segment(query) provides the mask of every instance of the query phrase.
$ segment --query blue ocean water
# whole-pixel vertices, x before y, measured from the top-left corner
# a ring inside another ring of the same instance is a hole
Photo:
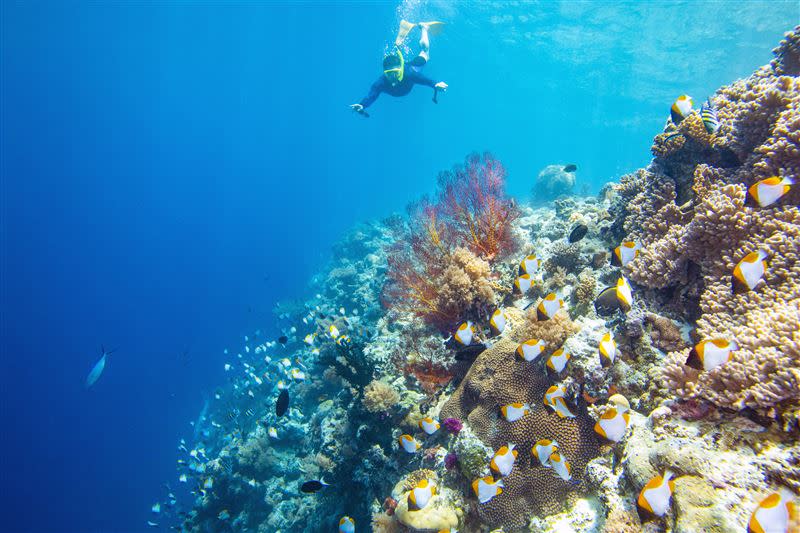
[[[527,2],[465,3],[420,1],[401,4],[150,2],[2,3],[1,125],[2,233],[3,527],[7,531],[140,531],[163,481],[173,481],[177,440],[189,436],[204,399],[224,379],[222,350],[259,327],[272,336],[271,309],[277,301],[302,297],[308,279],[326,262],[331,245],[358,221],[385,217],[434,187],[436,174],[475,150],[490,150],[507,165],[509,193],[527,201],[537,171],[549,163],[577,163],[579,186],[596,192],[602,184],[647,163],[651,136],[662,128],[669,104],[681,92],[702,100],[721,85],[744,76],[771,58],[769,51],[798,20],[797,2]],[[426,74],[451,86],[435,105],[428,90],[419,88],[403,99],[381,96],[365,119],[349,112],[380,72],[380,59],[401,18],[446,21],[444,33],[433,38]],[[86,391],[83,383],[102,346],[116,349],[97,385]]]

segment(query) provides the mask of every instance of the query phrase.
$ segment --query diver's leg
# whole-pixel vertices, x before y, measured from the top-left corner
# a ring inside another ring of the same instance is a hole
[[[421,33],[419,44],[421,50],[418,57],[421,58],[422,65],[429,60],[430,39],[430,35],[436,35],[441,32],[444,23],[437,21],[432,21],[430,22],[421,22],[417,24],[420,27]]]
[[[420,49],[419,56],[424,60],[422,63],[426,63],[429,59],[429,53],[430,43],[428,29],[428,25],[425,23],[420,23],[419,26],[421,30],[421,35],[419,43]]]
[[[395,41],[395,45],[399,47],[403,44],[409,33],[416,25],[405,20],[401,20],[399,29]]]

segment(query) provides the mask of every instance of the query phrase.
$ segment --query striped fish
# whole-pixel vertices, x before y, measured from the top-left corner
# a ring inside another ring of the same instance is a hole
[[[708,133],[713,135],[719,128],[719,123],[717,113],[709,98],[706,103],[704,103],[701,109],[701,115],[702,121]]]

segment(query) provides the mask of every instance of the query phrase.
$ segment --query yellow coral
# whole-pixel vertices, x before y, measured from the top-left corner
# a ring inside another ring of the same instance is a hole
[[[399,393],[390,385],[384,382],[377,380],[373,380],[364,390],[364,395],[362,399],[362,403],[367,410],[374,413],[387,411],[399,403],[400,399]]]

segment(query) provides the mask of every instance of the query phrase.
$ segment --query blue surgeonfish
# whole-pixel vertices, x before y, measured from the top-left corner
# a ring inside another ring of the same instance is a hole
[[[701,118],[707,132],[713,135],[719,128],[719,123],[716,110],[710,100],[709,98],[701,107]]]
[[[663,476],[659,475],[648,481],[641,491],[638,498],[637,503],[640,508],[650,514],[660,517],[667,513],[669,508],[671,496],[674,489],[674,482],[670,471],[666,471]]]
[[[474,480],[472,484],[473,490],[481,504],[488,502],[496,496],[500,495],[503,491],[504,484],[502,479],[497,480],[495,481],[492,476],[488,476]]]
[[[513,443],[506,446],[502,446],[494,455],[490,464],[490,468],[502,476],[507,476],[510,474],[518,454]]]
[[[540,439],[532,448],[531,453],[539,462],[544,467],[550,466],[550,456],[558,450],[559,446],[556,441],[548,439]]]
[[[355,523],[354,519],[348,516],[344,516],[340,519],[338,529],[339,533],[355,533]]]
[[[101,347],[101,358],[97,361],[87,377],[85,383],[86,388],[90,388],[101,376],[105,367],[107,356],[114,352],[114,350],[106,352],[104,348],[105,347]]]
[[[690,96],[684,94],[678,97],[671,107],[671,117],[673,122],[677,125],[691,113],[694,105],[693,100]]]
[[[776,175],[768,178],[758,181],[751,186],[748,190],[750,197],[761,207],[766,207],[780,200],[784,195],[788,193],[791,187],[795,183],[788,177],[779,178]]]
[[[426,507],[436,492],[435,486],[426,479],[421,479],[413,489],[408,493],[408,507],[412,510],[420,510]]]
[[[530,339],[525,341],[518,346],[516,352],[522,359],[529,362],[534,360],[543,352],[546,347],[546,342],[538,339]]]
[[[768,265],[766,260],[768,256],[764,251],[761,250],[747,254],[735,267],[732,275],[733,286],[734,293],[741,293],[756,289],[762,282],[764,276]]]
[[[509,422],[514,422],[518,420],[530,412],[530,408],[529,404],[525,403],[510,403],[512,404],[505,405],[501,407],[501,412],[506,420]]]

